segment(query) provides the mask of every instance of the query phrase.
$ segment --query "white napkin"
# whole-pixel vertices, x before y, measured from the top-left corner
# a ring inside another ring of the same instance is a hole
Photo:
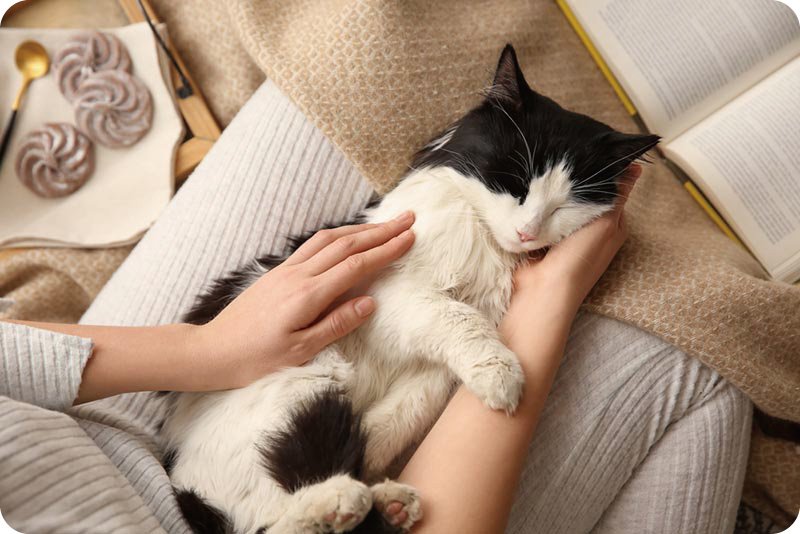
[[[0,248],[28,246],[57,246],[102,247],[135,242],[160,214],[174,192],[174,159],[183,134],[183,122],[176,107],[169,77],[155,39],[145,22],[124,27],[103,30],[117,36],[126,46],[133,62],[133,73],[141,79],[152,93],[154,108],[152,128],[139,142],[128,148],[113,149],[94,143],[96,168],[91,177],[79,190],[68,196],[55,199],[41,198],[26,188],[16,176],[15,165],[18,144],[26,134],[48,122],[65,122],[75,125],[73,108],[58,90],[52,70],[45,77],[32,81],[22,101],[10,143],[0,167]],[[4,128],[10,116],[13,99],[21,83],[21,76],[14,66],[14,49],[24,40],[37,40],[46,48],[51,59],[62,44],[81,31],[74,29],[30,29],[2,28],[0,32],[0,128]]]

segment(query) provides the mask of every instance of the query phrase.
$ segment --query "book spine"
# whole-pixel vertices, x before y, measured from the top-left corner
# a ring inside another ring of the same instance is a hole
[[[636,108],[591,41],[572,11],[568,6],[565,0],[557,0],[557,3],[576,32],[607,79],[629,113],[634,116],[638,114]]]

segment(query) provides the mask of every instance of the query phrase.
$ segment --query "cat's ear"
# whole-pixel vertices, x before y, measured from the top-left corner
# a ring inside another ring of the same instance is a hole
[[[521,71],[514,48],[508,43],[503,50],[500,57],[492,86],[489,90],[487,97],[498,101],[502,103],[510,104],[518,108],[522,105],[522,97],[525,91],[530,90]]]
[[[608,154],[615,160],[632,162],[639,158],[646,152],[657,145],[661,138],[657,135],[645,134],[627,134],[614,131],[601,134],[600,141],[603,146],[604,152]]]

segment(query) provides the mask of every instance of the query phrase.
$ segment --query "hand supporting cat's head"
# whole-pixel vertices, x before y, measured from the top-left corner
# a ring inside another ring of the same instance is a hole
[[[612,208],[617,194],[617,183],[632,163],[657,144],[660,138],[656,135],[625,134],[587,116],[566,110],[550,99],[530,89],[519,66],[513,46],[507,45],[501,55],[493,83],[483,102],[421,150],[415,158],[414,168],[447,166],[482,185],[477,191],[477,208],[500,246],[511,252],[520,253],[550,246]]]

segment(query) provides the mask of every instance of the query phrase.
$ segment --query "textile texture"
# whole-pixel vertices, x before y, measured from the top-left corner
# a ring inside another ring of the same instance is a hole
[[[506,534],[545,532],[552,534],[729,533],[733,527],[746,465],[752,405],[742,393],[701,362],[642,330],[593,313],[581,313],[574,321],[564,355],[528,454]],[[283,251],[287,233],[296,233],[351,216],[371,199],[372,188],[345,158],[270,81],[255,93],[153,227],[96,298],[81,321],[88,324],[142,325],[176,322],[209,281],[254,256]],[[0,418],[0,507],[10,525],[25,533],[188,533],[168,478],[158,461],[161,451],[155,433],[164,416],[165,398],[147,393],[125,394],[57,412],[48,409],[66,409],[77,395],[80,377],[91,351],[91,341],[19,325],[0,323]]]
[[[554,2],[547,0],[488,2],[404,2],[352,0],[309,1],[232,0],[224,4],[200,0],[152,2],[221,123],[225,124],[266,73],[379,190],[387,190],[404,174],[410,156],[420,145],[479,100],[479,92],[488,85],[500,50],[506,42],[514,43],[531,86],[573,110],[588,114],[626,132],[637,128]],[[658,162],[646,170],[627,207],[632,236],[586,303],[589,309],[642,327],[704,361],[747,393],[761,409],[774,416],[800,422],[800,288],[768,281],[756,262],[721,233],[680,186],[671,171]],[[0,295],[17,297],[18,303],[9,313],[21,318],[74,321],[126,253],[126,248],[99,259],[105,252],[47,251],[0,262]],[[787,525],[800,509],[800,477],[800,450],[793,442],[754,436],[745,499]],[[79,279],[67,266],[74,262],[81,266]]]
[[[409,158],[417,148],[479,101],[481,90],[488,86],[500,50],[506,42],[514,43],[530,85],[570,109],[590,115],[623,131],[634,132],[637,127],[554,2],[542,0],[469,1],[459,2],[332,0],[328,2],[263,0],[233,0],[227,4],[233,24],[254,61],[348,157],[380,191],[389,190],[406,171]],[[667,166],[656,161],[639,182],[627,207],[632,236],[588,300],[586,308],[646,329],[707,363],[746,393],[763,410],[773,416],[800,422],[800,287],[769,281],[758,263],[723,234],[686,193]],[[788,479],[793,487],[800,487],[800,462],[781,462],[780,477],[767,477],[774,492]],[[800,500],[782,495],[784,521],[798,513]]]

